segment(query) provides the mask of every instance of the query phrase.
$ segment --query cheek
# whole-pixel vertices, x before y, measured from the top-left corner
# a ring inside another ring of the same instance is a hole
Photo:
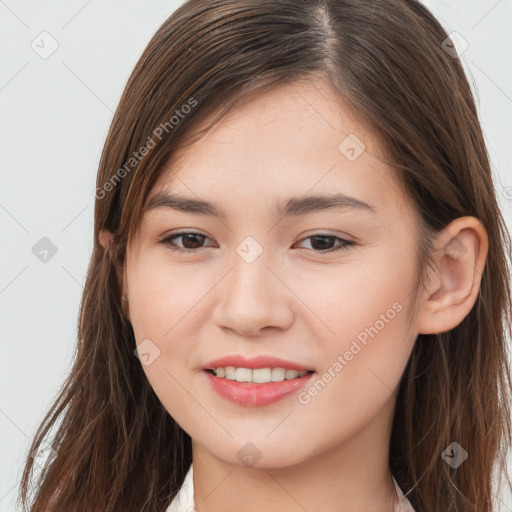
[[[410,286],[413,280],[413,267],[397,257],[397,253],[383,247],[361,257],[357,254],[348,258],[341,264],[325,266],[294,276],[289,276],[293,283],[293,291],[311,311],[315,313],[323,326],[322,331],[326,339],[349,336],[353,336],[379,320],[380,316],[390,310],[388,316],[401,319],[404,315],[393,315],[399,306],[392,307],[397,302],[405,308],[406,302],[412,297]]]
[[[179,418],[190,406],[190,396],[181,385],[190,380],[190,372],[197,364],[197,345],[198,341],[197,328],[204,320],[197,317],[201,309],[201,300],[208,288],[214,285],[215,279],[209,284],[204,278],[199,279],[197,271],[193,266],[172,266],[158,258],[140,257],[135,265],[127,268],[127,283],[130,307],[130,320],[133,328],[136,344],[146,344],[156,356],[150,364],[142,366],[153,389],[171,415],[177,414]],[[194,390],[188,389],[193,394]]]
[[[355,404],[362,394],[376,392],[372,385],[383,388],[384,394],[390,391],[385,387],[393,388],[399,380],[412,349],[414,338],[409,328],[406,315],[412,299],[410,285],[413,281],[414,266],[408,264],[393,251],[381,252],[375,259],[346,266],[347,270],[339,269],[336,274],[317,283],[309,293],[311,308],[322,318],[324,335],[321,339],[324,371],[343,376],[334,387],[350,390]]]
[[[164,263],[158,258],[142,258],[136,268],[128,273],[128,282],[130,309],[130,318],[137,341],[146,337],[153,337],[158,340],[164,345],[169,345],[169,342],[178,331],[182,336],[186,336],[186,328],[193,324],[194,311],[208,287],[208,283],[198,277],[197,271],[193,266],[179,265],[174,266]]]

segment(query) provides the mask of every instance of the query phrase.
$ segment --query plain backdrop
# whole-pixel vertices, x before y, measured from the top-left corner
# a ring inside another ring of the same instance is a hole
[[[94,188],[99,158],[111,119],[131,70],[151,37],[161,24],[181,3],[173,1],[111,0],[56,0],[52,2],[29,0],[0,0],[0,248],[0,511],[13,511],[17,484],[29,442],[69,371],[75,343],[78,309],[93,241]],[[449,32],[457,31],[468,45],[462,56],[475,94],[494,172],[499,199],[508,225],[512,226],[512,71],[512,2],[508,0],[495,1],[432,0],[426,3]],[[38,244],[45,244],[49,251],[46,263],[37,257]],[[512,510],[512,497],[502,494],[502,510]]]

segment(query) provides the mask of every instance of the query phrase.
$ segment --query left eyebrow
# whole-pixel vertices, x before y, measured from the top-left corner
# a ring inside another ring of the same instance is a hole
[[[356,210],[376,213],[375,206],[354,197],[341,193],[337,193],[330,195],[318,195],[298,197],[291,198],[283,204],[277,204],[276,210],[279,216],[300,215],[325,210]]]
[[[276,203],[276,215],[280,217],[304,215],[310,213],[327,210],[352,210],[365,211],[376,214],[376,208],[371,204],[350,196],[340,193],[330,195],[319,195],[296,197],[291,198],[283,203]],[[192,214],[210,216],[218,218],[222,220],[226,220],[228,216],[224,210],[218,206],[210,202],[189,197],[182,196],[174,193],[162,192],[153,196],[143,209],[144,211],[162,207],[169,208]]]

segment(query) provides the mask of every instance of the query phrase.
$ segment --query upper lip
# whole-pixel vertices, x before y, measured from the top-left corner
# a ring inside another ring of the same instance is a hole
[[[253,369],[266,368],[280,368],[301,371],[313,370],[301,364],[275,357],[266,355],[261,355],[254,357],[246,357],[237,353],[236,355],[230,355],[208,362],[203,369],[215,369],[219,367],[232,367]]]

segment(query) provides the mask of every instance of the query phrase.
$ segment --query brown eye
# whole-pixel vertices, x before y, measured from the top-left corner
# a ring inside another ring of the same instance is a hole
[[[183,244],[184,248],[189,249],[195,249],[199,248],[206,237],[202,235],[194,233],[187,233],[189,234],[180,235],[183,239]]]
[[[207,236],[199,233],[191,232],[182,232],[180,233],[176,233],[165,238],[159,241],[170,249],[174,251],[185,252],[194,252],[203,247],[202,245],[204,241],[209,239]],[[173,241],[176,239],[182,239],[182,245],[177,244]]]
[[[200,233],[190,232],[179,232],[163,238],[160,242],[173,251],[177,251],[181,253],[188,252],[192,253],[197,252],[201,249],[207,247],[203,245],[205,241],[210,239],[207,236]],[[325,234],[318,234],[303,239],[301,242],[310,240],[311,249],[316,252],[321,253],[328,253],[347,249],[352,246],[357,246],[356,242],[343,239],[336,236]],[[182,240],[181,244],[177,244],[174,240]]]
[[[356,242],[351,241],[347,240],[332,235],[322,234],[318,234],[320,235],[315,235],[305,238],[301,241],[310,240],[310,245],[313,250],[321,253],[325,253],[334,252],[340,250],[348,249],[349,247],[357,245]]]

